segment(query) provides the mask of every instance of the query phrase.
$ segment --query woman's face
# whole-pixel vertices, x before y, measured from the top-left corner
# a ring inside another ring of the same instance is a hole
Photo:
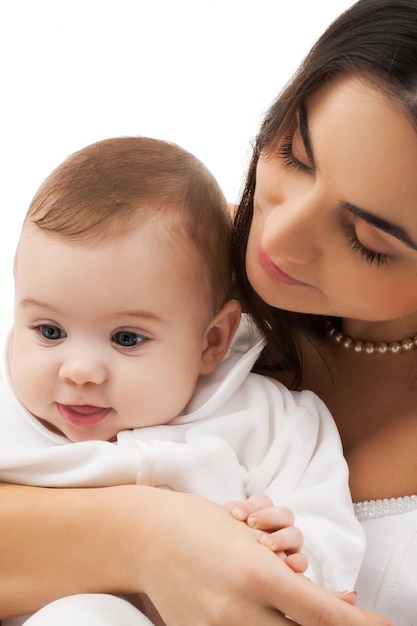
[[[247,251],[247,273],[252,286],[264,300],[273,306],[290,310],[369,321],[387,321],[401,318],[404,326],[417,327],[417,134],[412,124],[396,102],[360,78],[344,77],[323,87],[307,101],[305,109],[299,112],[296,126],[282,141],[276,155],[262,155],[258,163],[253,216]]]

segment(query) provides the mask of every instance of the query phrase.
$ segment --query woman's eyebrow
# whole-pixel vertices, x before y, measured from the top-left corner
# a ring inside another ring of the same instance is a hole
[[[392,223],[348,202],[341,202],[339,206],[362,219],[371,225],[396,238],[412,249],[417,250],[417,245],[413,240],[406,230],[402,227]]]
[[[308,117],[306,107],[303,102],[299,110],[299,120],[298,118],[300,132],[301,136],[308,158],[313,166],[314,164],[314,158],[312,146],[309,132],[308,123]]]

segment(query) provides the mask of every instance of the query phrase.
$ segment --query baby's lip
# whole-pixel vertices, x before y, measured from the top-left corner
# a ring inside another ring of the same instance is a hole
[[[85,427],[94,425],[105,419],[111,410],[111,408],[85,404],[77,404],[75,405],[56,403],[60,414],[65,421],[74,426],[78,426]]]
[[[66,407],[70,410],[74,411],[76,413],[83,415],[91,415],[103,410],[106,410],[102,407],[101,407],[93,405],[86,405],[88,404],[83,405],[79,404],[81,405],[61,405],[65,407]]]

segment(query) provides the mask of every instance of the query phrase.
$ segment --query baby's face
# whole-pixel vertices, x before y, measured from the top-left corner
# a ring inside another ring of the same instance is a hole
[[[192,395],[197,379],[202,370],[202,354],[206,346],[206,315],[197,296],[199,258],[192,245],[169,245],[168,236],[160,236],[157,226],[148,225],[114,241],[93,245],[59,241],[37,228],[26,229],[22,237],[16,261],[15,281],[16,285],[15,319],[9,352],[9,370],[16,393],[27,410],[51,429],[64,434],[73,442],[92,439],[113,440],[120,430],[166,423],[182,412]]]

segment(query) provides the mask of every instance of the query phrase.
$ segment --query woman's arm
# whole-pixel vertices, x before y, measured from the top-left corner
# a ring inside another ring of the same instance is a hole
[[[233,519],[226,509],[196,496],[145,487],[126,486],[97,489],[52,489],[7,485],[0,485],[0,615],[4,617],[31,611],[58,597],[81,592],[147,593],[169,626],[216,626],[220,624],[277,626],[289,623],[277,609],[292,615],[304,626],[385,626],[388,621],[365,614],[322,591],[291,570],[273,553],[259,543],[260,533]]]
[[[122,529],[120,509],[128,505],[127,491],[132,487],[101,489],[51,489],[0,484],[0,617],[34,611],[55,598],[81,592],[119,592],[134,589],[126,563],[125,545],[115,533]]]

